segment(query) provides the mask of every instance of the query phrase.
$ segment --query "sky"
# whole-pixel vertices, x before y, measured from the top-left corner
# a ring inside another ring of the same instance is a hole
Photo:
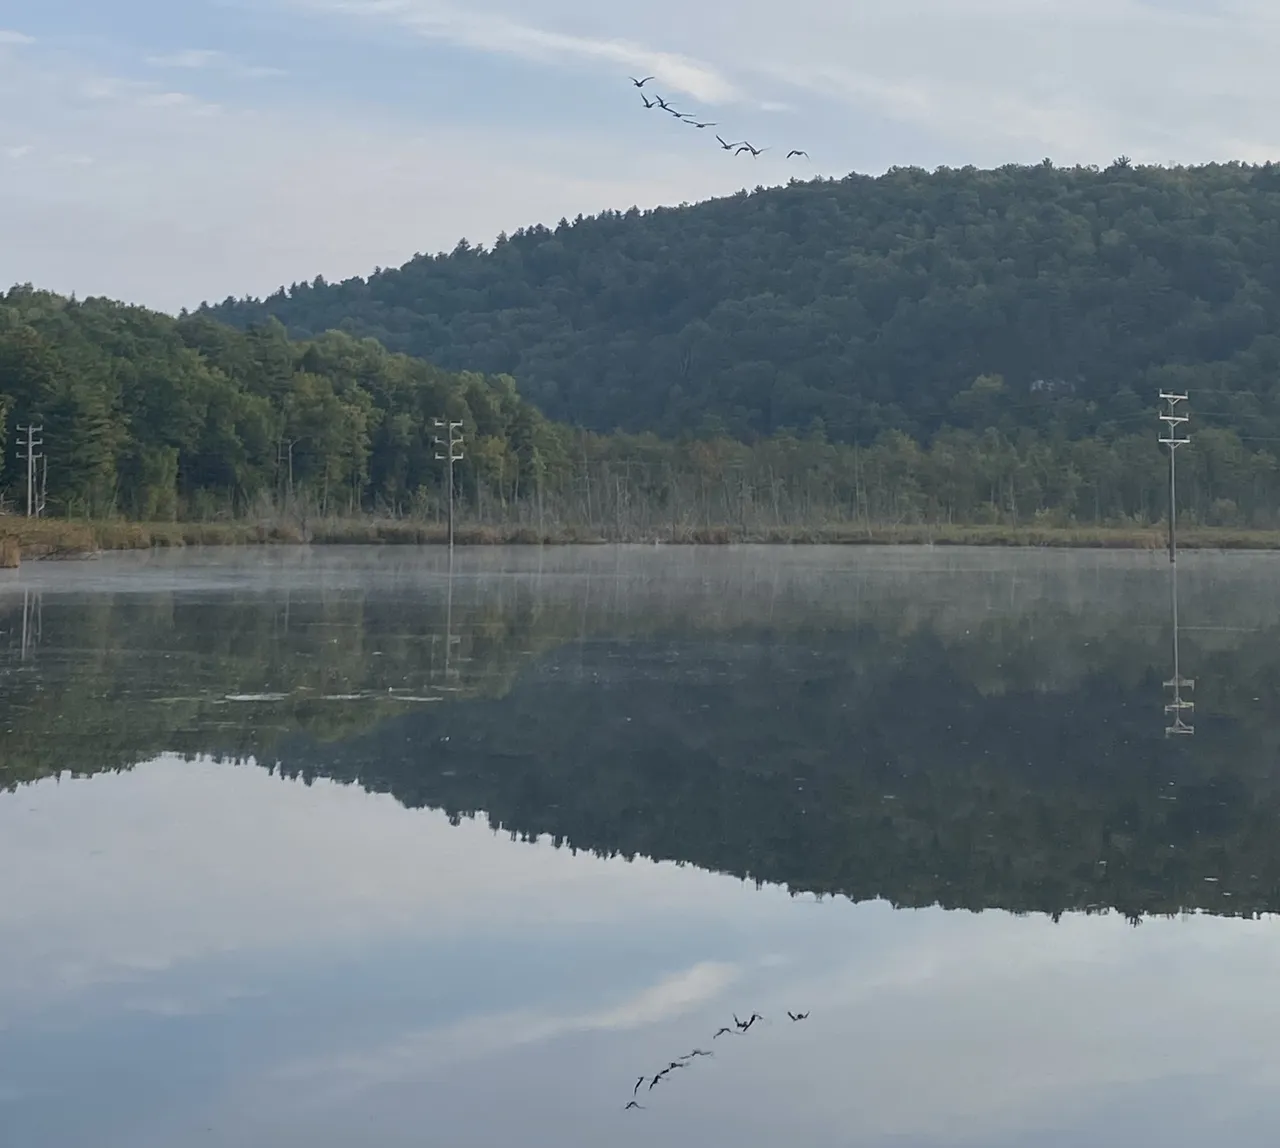
[[[682,203],[796,178],[882,171],[893,165],[1105,164],[1122,153],[1153,164],[1280,158],[1280,6],[1269,0],[733,0],[383,0],[7,0],[0,16],[0,283],[24,282],[81,296],[103,294],[171,311],[313,278],[342,279],[468,241],[488,244],[501,231],[611,209]],[[718,126],[700,130],[643,106],[628,77],[651,75],[648,89]],[[715,131],[771,149],[756,159],[723,153],[712,137]]]

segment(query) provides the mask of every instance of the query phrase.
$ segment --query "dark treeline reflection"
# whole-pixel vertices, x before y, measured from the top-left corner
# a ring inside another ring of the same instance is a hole
[[[1148,559],[1095,556],[967,557],[803,558],[784,551],[695,556],[602,551],[592,555],[464,560],[455,578],[386,558],[375,571],[334,567],[221,589],[172,583],[128,592],[0,596],[0,700],[5,720],[0,785],[11,787],[66,770],[87,773],[126,766],[165,751],[255,760],[289,777],[336,779],[460,818],[480,815],[501,831],[607,855],[668,859],[804,891],[920,906],[1057,912],[1116,909],[1133,918],[1196,909],[1232,915],[1280,911],[1280,782],[1276,776],[1280,658],[1279,592],[1266,559],[1187,559],[1181,571],[1181,672],[1196,679],[1195,737],[1166,739],[1163,683],[1172,673],[1167,571]]]

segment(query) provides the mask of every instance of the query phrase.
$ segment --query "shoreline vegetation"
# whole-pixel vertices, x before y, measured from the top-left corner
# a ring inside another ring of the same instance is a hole
[[[928,545],[985,547],[1134,550],[1163,550],[1168,536],[1161,526],[1104,525],[1054,526],[1033,525],[879,524],[840,522],[815,526],[746,528],[722,525],[630,532],[573,526],[544,529],[518,524],[484,524],[464,522],[455,525],[455,543],[460,546],[649,544],[658,545]],[[88,558],[105,552],[202,546],[313,545],[445,545],[448,529],[443,523],[382,518],[331,518],[301,524],[281,521],[239,522],[148,522],[9,518],[0,518],[0,568],[15,567],[23,560]],[[1280,530],[1249,530],[1220,527],[1191,527],[1179,532],[1178,547],[1183,550],[1280,550]]]

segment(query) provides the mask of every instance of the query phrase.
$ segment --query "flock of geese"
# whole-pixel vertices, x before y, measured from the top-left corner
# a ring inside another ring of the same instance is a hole
[[[639,1101],[640,1089],[647,1084],[646,1094],[672,1074],[688,1067],[698,1058],[715,1056],[713,1052],[695,1047],[692,1051],[668,1063],[666,1067],[652,1075],[642,1074],[634,1084],[631,1098],[625,1106],[624,1111],[635,1110],[645,1110],[646,1106]],[[766,1019],[754,1011],[745,1021],[733,1014],[733,1026],[722,1026],[713,1036],[713,1040],[725,1035],[743,1036],[757,1023]],[[792,1012],[787,1009],[787,1015],[792,1023],[802,1021],[809,1017],[809,1012]]]
[[[633,85],[638,89],[645,108],[649,110],[658,110],[668,113],[678,121],[699,130],[720,126],[714,121],[705,121],[695,116],[679,111],[661,96],[655,93],[652,97],[644,90],[646,85],[653,80],[655,76],[646,76],[641,78],[629,77]],[[738,155],[750,154],[753,159],[770,150],[769,146],[758,148],[745,139],[732,142],[715,133],[715,137],[722,150]],[[786,156],[787,160],[799,158],[809,159],[808,153],[802,149],[791,149]]]

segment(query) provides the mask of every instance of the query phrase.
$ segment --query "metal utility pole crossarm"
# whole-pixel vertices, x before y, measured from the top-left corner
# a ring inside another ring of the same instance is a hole
[[[42,434],[43,426],[28,425],[18,428],[20,436],[25,435],[25,442],[20,438],[17,457],[26,461],[27,518],[37,515],[42,508],[43,499],[37,499],[36,478],[36,462],[44,457],[43,452],[38,450],[43,444]]]
[[[448,516],[448,544],[451,552],[454,545],[454,464],[463,460],[464,456],[462,452],[463,438],[460,432],[463,425],[462,421],[449,421],[437,418],[432,421],[436,429],[447,430],[447,437],[435,436],[433,441],[437,447],[444,448],[444,453],[437,451],[435,455],[436,460],[447,462],[447,474],[446,481]]]
[[[1189,437],[1179,437],[1179,427],[1189,422],[1189,417],[1177,414],[1177,405],[1188,400],[1188,395],[1167,393],[1162,391],[1159,396],[1161,401],[1168,404],[1167,410],[1157,416],[1165,425],[1165,431],[1159,442],[1169,448],[1169,558],[1171,563],[1176,562],[1176,450],[1179,446],[1188,445],[1191,441]]]

